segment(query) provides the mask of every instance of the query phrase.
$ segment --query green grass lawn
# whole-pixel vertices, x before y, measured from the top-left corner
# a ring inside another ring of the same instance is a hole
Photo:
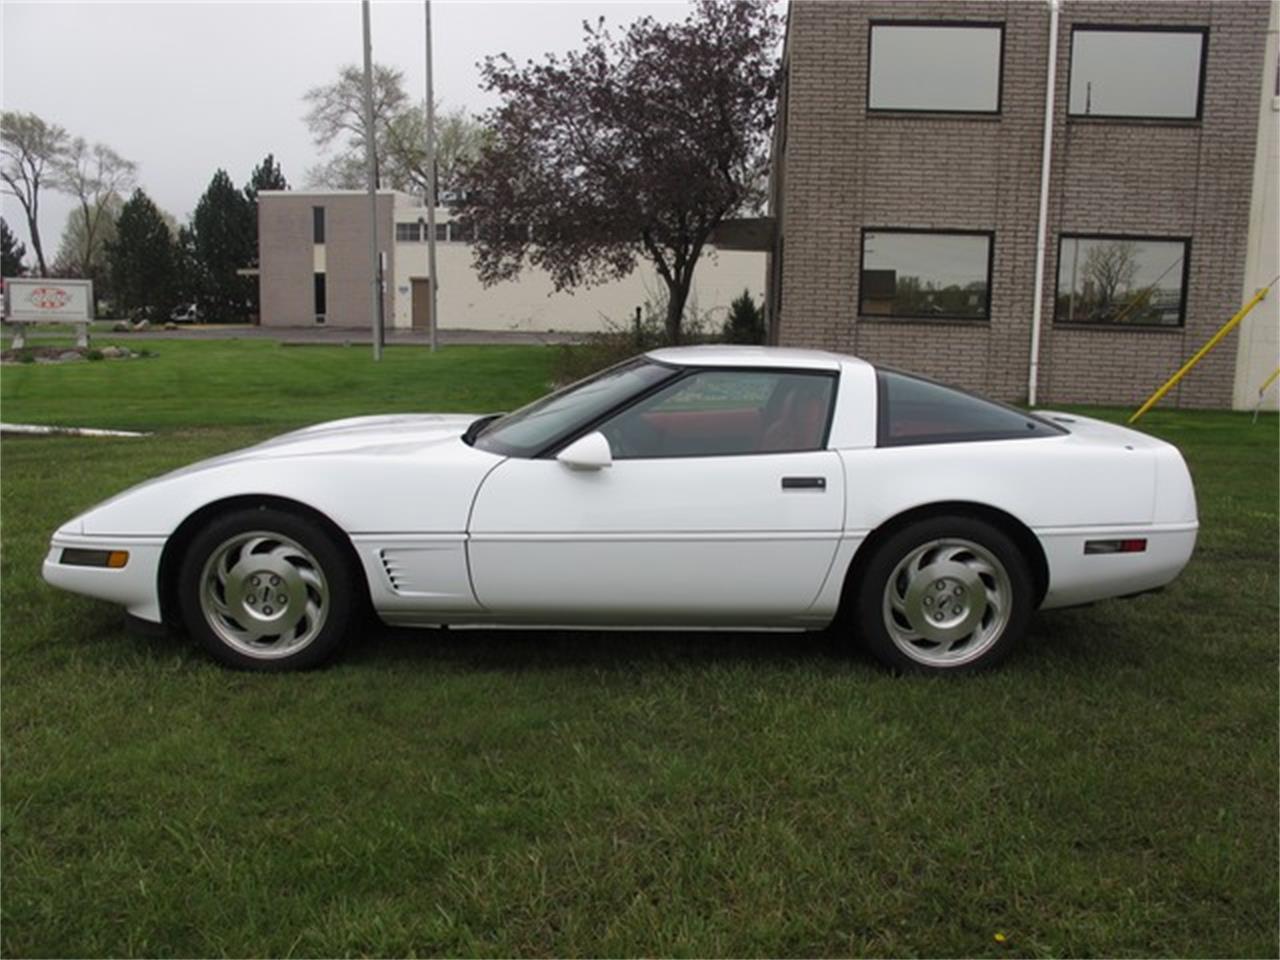
[[[1,948],[5,955],[1080,955],[1276,956],[1277,948],[1277,417],[1155,412],[1143,427],[1182,446],[1198,482],[1202,537],[1189,571],[1164,594],[1037,616],[1028,646],[997,674],[943,681],[895,677],[813,635],[371,631],[332,669],[280,677],[222,671],[182,640],[133,636],[116,608],[51,590],[37,576],[49,533],[65,518],[135,481],[306,421],[381,410],[510,408],[543,390],[549,365],[546,348],[393,348],[379,369],[358,349],[159,341],[152,360],[4,369],[0,376],[4,420],[151,429],[141,440],[4,439],[0,571]]]
[[[545,392],[551,378],[553,351],[529,346],[448,347],[433,354],[420,347],[386,347],[381,363],[374,363],[369,347],[285,346],[273,341],[245,340],[207,341],[135,341],[98,338],[93,345],[99,349],[114,343],[152,351],[154,357],[47,365],[25,364],[6,366],[0,376],[0,415],[7,422],[150,430],[263,425],[290,426],[367,413],[421,411],[487,412],[509,409]]]

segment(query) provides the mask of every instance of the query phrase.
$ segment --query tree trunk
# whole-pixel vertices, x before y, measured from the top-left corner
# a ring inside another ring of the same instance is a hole
[[[38,224],[33,214],[27,211],[27,219],[29,232],[34,252],[36,256],[40,277],[49,277],[39,233]]]
[[[665,320],[666,337],[669,345],[679,345],[681,338],[681,324],[684,306],[685,295],[680,293],[675,285],[670,285],[668,289],[668,295],[667,314]]]
[[[668,282],[668,300],[665,324],[667,338],[670,345],[679,345],[683,339],[683,316],[691,286],[692,271],[690,270],[676,277],[674,282]]]

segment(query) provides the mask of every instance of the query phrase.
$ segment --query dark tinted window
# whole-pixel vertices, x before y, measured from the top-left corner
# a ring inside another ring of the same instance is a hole
[[[396,223],[396,242],[419,242],[422,238],[422,232],[420,223]]]
[[[637,459],[795,452],[817,450],[824,446],[836,379],[830,375],[761,370],[705,370],[688,375],[612,418],[601,428],[616,459]]]
[[[1000,88],[1002,29],[999,25],[946,25],[874,24],[871,29],[868,105],[872,110],[908,110],[954,112],[997,112],[1000,107]]]
[[[1016,439],[1057,435],[1065,432],[1061,428],[1019,410],[923,379],[881,368],[877,373],[879,392],[878,445],[884,446],[1003,439]]]
[[[863,250],[860,292],[860,312],[865,315],[937,319],[986,319],[989,315],[989,282],[992,238],[987,234],[869,229],[863,232]]]
[[[313,208],[313,242],[317,244],[321,244],[325,243],[325,208],[318,206]]]
[[[1081,27],[1073,30],[1069,110],[1070,115],[1136,118],[1193,119],[1199,116],[1202,84],[1201,67],[1206,34],[1199,30],[1102,29]]]
[[[1180,326],[1185,313],[1185,283],[1188,243],[1182,240],[1100,237],[1064,236],[1060,240],[1055,318],[1057,323],[1086,323],[1125,326]]]
[[[323,316],[327,311],[327,293],[326,274],[321,272],[314,273],[314,313],[318,316]]]

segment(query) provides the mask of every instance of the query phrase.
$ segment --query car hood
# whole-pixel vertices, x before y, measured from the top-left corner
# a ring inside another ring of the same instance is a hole
[[[236,463],[317,456],[386,457],[421,453],[455,440],[463,434],[476,415],[462,414],[401,414],[350,418],[318,424],[275,437],[258,444],[201,461],[166,475],[172,477]]]
[[[282,435],[256,445],[206,459],[136,485],[100,503],[64,526],[64,532],[167,532],[185,513],[214,498],[250,493],[303,494],[313,481],[318,485],[317,498],[323,500],[324,494],[368,487],[370,478],[384,477],[392,461],[421,464],[424,459],[433,462],[443,472],[462,465],[464,476],[492,467],[489,456],[476,460],[478,452],[458,440],[477,416],[464,414],[403,414],[352,418],[319,424]],[[475,491],[465,479],[458,489],[468,497]],[[140,504],[144,506],[121,518],[122,508]]]
[[[338,453],[364,455],[376,455],[380,453],[402,453],[427,447],[459,437],[478,416],[473,414],[400,414],[349,418],[323,423],[288,433],[226,456],[239,459]]]

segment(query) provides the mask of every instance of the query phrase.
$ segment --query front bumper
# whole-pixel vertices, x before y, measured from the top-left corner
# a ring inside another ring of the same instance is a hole
[[[106,537],[73,534],[60,530],[51,540],[50,548],[42,567],[42,577],[50,585],[72,592],[122,605],[134,617],[154,623],[161,622],[158,573],[164,544],[164,538]],[[61,562],[64,549],[128,551],[128,562],[124,567],[116,568],[69,565]]]

